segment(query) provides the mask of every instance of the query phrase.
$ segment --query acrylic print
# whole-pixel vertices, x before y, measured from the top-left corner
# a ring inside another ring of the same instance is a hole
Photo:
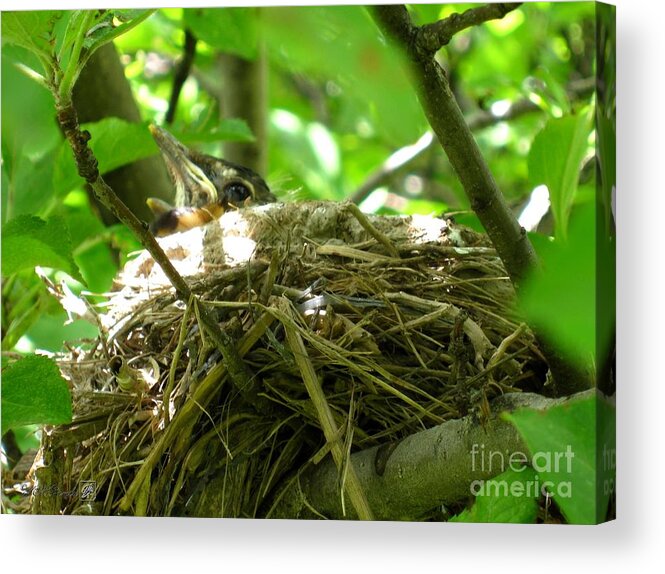
[[[615,174],[615,15],[613,6],[593,2],[42,11],[5,11],[2,19],[2,511],[25,514],[592,524],[615,518],[614,220]]]

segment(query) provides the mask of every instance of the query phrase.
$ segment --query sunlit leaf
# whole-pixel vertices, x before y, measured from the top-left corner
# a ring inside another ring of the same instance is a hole
[[[54,199],[54,190],[51,184],[55,164],[56,150],[51,150],[42,157],[32,159],[28,156],[23,155],[17,158],[11,174],[11,184],[12,193],[11,216],[14,217],[25,214],[35,214],[41,216],[47,216]]]
[[[385,43],[363,7],[357,6],[327,6],[304,9],[297,7],[273,7],[264,9],[261,21],[268,48],[268,54],[273,64],[283,69],[286,74],[304,74],[313,81],[326,85],[347,105],[353,105],[356,115],[371,118],[375,128],[396,142],[414,141],[425,131],[426,121],[405,71],[404,54]]]
[[[146,125],[133,123],[113,117],[96,122],[82,125],[82,129],[88,130],[91,135],[90,146],[99,162],[99,169],[102,174],[127,164],[156,154],[158,149]],[[57,193],[61,195],[67,193],[81,181],[76,169],[71,149],[68,142],[63,141],[59,153],[54,175],[54,187]]]
[[[2,373],[2,395],[1,399],[2,415],[2,433],[9,429],[30,424],[60,424],[70,422],[72,417],[71,398],[67,383],[61,375],[54,361],[42,356],[30,355],[5,368]]]
[[[94,123],[84,124],[81,128],[88,130],[91,135],[90,145],[99,161],[100,172],[105,173],[126,164],[155,154],[158,149],[146,125],[133,123],[113,117],[109,117]]]
[[[75,255],[75,259],[86,282],[90,290],[95,293],[103,293],[108,291],[111,287],[117,270],[113,254],[106,242],[99,241],[93,243],[82,250]]]
[[[583,113],[577,116],[570,116],[550,120],[545,127],[535,138],[529,154],[529,175],[532,186],[545,185],[549,188],[551,204],[556,226],[556,234],[562,238],[566,237],[570,210],[575,198],[578,183],[580,167],[588,147],[587,142],[591,129],[590,113]]]
[[[426,215],[439,216],[446,211],[447,211],[448,207],[444,202],[419,199],[414,199],[410,198],[406,200],[404,208],[402,212],[409,215],[414,214],[421,214]]]
[[[31,325],[25,335],[36,349],[53,352],[61,352],[65,350],[63,346],[66,341],[78,341],[82,339],[93,339],[99,335],[99,330],[96,326],[84,319],[75,319],[69,323],[65,310],[59,309],[49,315],[43,314]]]
[[[433,4],[411,4],[407,6],[411,13],[412,18],[416,24],[421,25],[431,23],[440,19],[443,7],[441,5]]]
[[[104,11],[101,17],[96,19],[92,28],[86,32],[84,44],[87,51],[84,58],[88,59],[98,49],[118,37],[134,28],[154,13],[154,9],[126,9],[122,10],[112,10]]]
[[[58,11],[48,10],[40,11],[2,12],[2,44],[8,43],[20,46],[38,55],[47,57],[51,50],[52,31],[55,23],[62,13]]]
[[[612,193],[616,183],[616,134],[614,126],[611,121],[600,113],[596,113],[597,143],[597,152],[596,157],[600,167],[599,189],[601,201],[604,211],[604,225],[607,232],[611,229],[611,223],[613,216],[611,211],[612,207]]]
[[[26,453],[29,450],[34,449],[38,449],[40,445],[40,440],[37,432],[40,428],[36,425],[28,425],[23,427],[18,427],[14,429],[14,435],[17,444],[22,453]]]
[[[66,217],[71,231],[72,241],[74,248],[74,258],[87,284],[89,290],[95,293],[103,293],[110,290],[114,276],[117,272],[117,266],[109,245],[111,234],[108,230],[86,205],[85,208],[68,210]]]
[[[226,141],[251,142],[256,140],[254,135],[245,120],[235,118],[231,118],[218,121],[213,129],[196,132],[180,132],[173,130],[173,136],[186,145],[190,145],[202,143],[214,143]]]
[[[290,159],[290,173],[298,176],[305,185],[305,197],[332,200],[339,200],[344,198],[343,182],[340,170],[339,153],[335,140],[325,127],[320,124],[303,122],[300,118],[284,110],[275,110],[271,116],[272,137],[279,143],[279,149],[274,152]]]
[[[11,165],[26,154],[29,158],[37,158],[54,148],[62,138],[57,126],[54,110],[54,103],[52,95],[19,71],[16,66],[28,54],[23,50],[3,45],[2,56],[2,84],[5,88],[2,92],[2,134],[3,146],[8,146],[13,153],[3,154],[3,160]]]

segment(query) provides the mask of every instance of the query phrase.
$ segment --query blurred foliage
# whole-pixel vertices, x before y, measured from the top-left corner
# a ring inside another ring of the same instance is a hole
[[[77,319],[65,326],[65,313],[30,267],[39,265],[54,284],[63,281],[76,297],[86,288],[95,293],[107,292],[118,269],[139,246],[123,226],[103,227],[89,200],[55,120],[53,96],[47,88],[43,62],[54,45],[60,54],[66,89],[78,74],[71,61],[80,52],[81,60],[113,37],[145,123],[136,126],[112,117],[87,125],[102,173],[158,152],[147,131],[148,122],[163,123],[172,86],[174,69],[182,55],[185,28],[198,38],[194,70],[183,86],[172,132],[185,143],[219,156],[222,140],[250,141],[253,137],[242,118],[223,120],[220,111],[219,50],[252,59],[266,53],[269,91],[269,172],[264,174],[280,199],[344,199],[351,196],[389,156],[418,140],[429,129],[399,54],[388,46],[363,8],[357,6],[265,8],[131,10],[3,13],[2,23],[2,215],[3,231],[2,348],[6,351],[60,350],[71,337],[94,335],[96,326]],[[465,115],[491,114],[495,119],[474,134],[509,203],[519,215],[535,185],[550,185],[557,242],[537,239],[550,274],[547,284],[530,286],[522,308],[533,321],[553,324],[552,336],[577,358],[593,352],[592,284],[564,314],[552,302],[577,288],[572,278],[593,280],[593,230],[610,228],[609,188],[614,184],[614,93],[604,93],[605,113],[598,115],[599,133],[591,131],[589,115],[594,103],[593,91],[571,90],[572,85],[593,78],[595,71],[595,8],[592,2],[573,3],[528,3],[499,20],[462,32],[438,55]],[[442,150],[434,144],[404,166],[388,175],[360,206],[380,213],[456,213],[457,221],[480,227]],[[596,144],[603,151],[604,220],[599,224],[564,233],[577,208],[596,205],[593,177],[577,186],[581,165],[592,159]],[[474,5],[412,5],[408,7],[416,24],[432,22]],[[512,104],[531,101],[532,111],[502,122],[500,117]],[[605,50],[604,68],[613,73],[613,51]],[[613,270],[613,250],[608,248],[607,260]],[[542,230],[550,236],[547,217]]]

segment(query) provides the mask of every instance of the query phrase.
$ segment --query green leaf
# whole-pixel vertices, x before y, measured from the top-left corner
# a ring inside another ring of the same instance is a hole
[[[71,398],[67,383],[61,375],[57,366],[50,358],[36,355],[30,355],[5,368],[2,373],[2,395],[1,399],[2,417],[2,433],[9,429],[30,424],[61,424],[70,422],[72,417]]]
[[[448,210],[448,206],[444,203],[440,201],[427,200],[423,199],[416,199],[408,198],[402,210],[402,213],[408,215],[416,214],[429,215],[440,215]]]
[[[7,45],[2,52],[2,85],[12,87],[2,92],[2,144],[3,172],[7,179],[3,183],[3,221],[27,212],[35,215],[45,214],[52,204],[53,190],[51,185],[54,162],[54,154],[62,138],[55,119],[53,98],[51,94],[19,71],[16,65],[23,60],[27,62],[33,59],[32,55],[22,48]]]
[[[611,211],[612,191],[616,183],[616,133],[612,119],[605,117],[598,111],[596,116],[597,154],[597,160],[600,167],[599,190],[600,198],[604,211],[604,217],[605,233],[609,233],[612,225],[612,220],[613,216]]]
[[[48,57],[51,51],[51,41],[54,24],[60,17],[62,12],[49,10],[43,11],[3,12],[2,17],[2,43],[14,44],[25,48],[41,57]]]
[[[63,270],[75,279],[85,283],[73,259],[71,241],[69,231],[64,219],[60,217],[53,217],[47,221],[33,216],[22,215],[10,220],[2,229],[2,275],[7,277],[23,269],[41,266]]]
[[[420,25],[435,22],[441,18],[441,14],[444,8],[443,6],[436,4],[411,4],[406,7],[410,10],[412,18],[416,24]]]
[[[574,201],[578,183],[580,167],[588,148],[587,140],[591,130],[590,113],[584,113],[579,115],[550,120],[533,141],[528,160],[530,181],[533,187],[544,184],[548,187],[556,229],[556,236],[566,238],[570,209]]]
[[[542,411],[522,409],[503,416],[512,422],[525,440],[530,452],[532,466],[570,524],[596,524],[604,520],[608,506],[609,497],[614,487],[615,463],[615,408],[598,395],[577,400]]]
[[[114,117],[109,117],[93,123],[83,124],[82,129],[88,130],[91,135],[90,146],[99,163],[99,171],[103,174],[124,165],[153,155],[158,153],[158,148],[149,132],[146,125],[133,123]],[[63,141],[59,153],[55,168],[53,183],[57,195],[62,196],[81,183],[68,141]]]
[[[14,435],[18,446],[22,453],[26,453],[27,451],[32,449],[37,450],[40,445],[39,435],[37,433],[39,427],[35,425],[26,425],[28,426],[18,427],[14,429]]]
[[[55,27],[56,44],[58,51],[60,68],[64,69],[68,63],[74,45],[77,41],[81,32],[81,28],[87,15],[90,15],[90,11],[80,10],[69,10],[61,12],[63,16],[59,21]]]
[[[527,277],[519,292],[519,307],[529,322],[571,359],[582,365],[596,362],[605,356],[613,334],[615,309],[612,303],[615,283],[615,254],[613,245],[601,236],[597,239],[595,204],[591,203],[577,208],[573,213],[568,240],[538,241],[535,246],[544,269]]]
[[[84,46],[87,51],[84,60],[84,64],[92,55],[96,50],[132,29],[149,17],[156,11],[153,9],[123,9],[119,10],[108,10],[103,14],[102,18],[97,19],[94,26],[87,33],[84,42]]]
[[[496,477],[482,481],[472,487],[476,492],[476,498],[473,506],[452,518],[449,522],[486,523],[510,523],[533,524],[536,520],[538,510],[537,499],[540,493],[536,479],[536,473],[530,467],[525,467],[520,470],[507,470]]]
[[[1,345],[3,351],[12,350],[17,343],[25,333],[35,322],[41,316],[58,308],[58,303],[47,291],[45,285],[35,272],[27,271],[13,276],[3,283],[3,303],[5,311],[3,313],[3,335]]]
[[[196,8],[183,10],[184,25],[193,31],[196,38],[202,40],[218,50],[234,54],[250,60],[256,58],[257,52],[257,11],[252,8]]]
[[[118,271],[117,266],[114,260],[114,256],[108,244],[104,241],[100,240],[91,244],[76,254],[75,259],[90,290],[95,293],[103,293],[111,289],[113,281]]]
[[[554,117],[559,119],[562,115],[566,116],[571,113],[571,103],[564,84],[558,80],[546,66],[540,65],[533,76],[524,81],[524,87],[530,100],[537,102],[540,107]]]
[[[318,199],[335,200],[340,200],[344,198],[343,175],[340,168],[340,153],[336,142],[333,136],[325,126],[316,122],[308,123],[304,122],[297,116],[285,110],[273,110],[270,120],[274,140],[278,142],[277,157],[285,156],[285,160],[291,162],[291,173],[301,179],[307,192]]]
[[[35,158],[54,148],[63,137],[57,126],[52,95],[27,77],[17,68],[17,64],[23,61],[25,56],[30,56],[24,50],[3,46],[2,55],[2,85],[12,88],[3,90],[2,95],[2,132],[3,146],[8,146],[12,153],[6,156],[3,149],[3,161],[12,163],[25,155]]]
[[[46,218],[53,208],[56,197],[52,183],[57,150],[51,150],[42,157],[34,159],[24,155],[18,158],[11,175],[12,194],[11,217],[28,214]]]
[[[126,164],[148,157],[157,153],[158,149],[146,125],[131,123],[115,117],[109,117],[94,123],[84,124],[81,128],[89,131],[91,135],[90,146],[98,160],[100,172],[105,173]]]

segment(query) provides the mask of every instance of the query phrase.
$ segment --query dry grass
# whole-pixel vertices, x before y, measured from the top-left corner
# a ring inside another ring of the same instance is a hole
[[[340,488],[345,488],[359,516],[369,511],[348,462],[350,452],[396,441],[419,430],[474,412],[482,423],[490,399],[504,392],[541,389],[543,365],[531,333],[516,321],[511,310],[513,292],[501,263],[483,236],[461,228],[444,229],[435,241],[421,242],[390,217],[359,221],[362,215],[340,211],[336,228],[355,230],[328,242],[292,230],[286,241],[281,230],[259,244],[251,261],[231,267],[217,264],[192,280],[198,298],[214,308],[220,326],[238,342],[236,348],[247,368],[247,388],[236,388],[227,375],[222,356],[199,326],[196,305],[177,302],[169,289],[137,290],[130,314],[114,309],[108,312],[113,324],[89,351],[79,351],[61,360],[61,368],[72,382],[75,396],[75,422],[54,429],[45,440],[44,461],[62,460],[57,481],[63,487],[93,480],[97,489],[94,502],[67,495],[55,502],[63,513],[268,517],[282,490],[306,468],[332,454],[340,473]],[[269,213],[264,231],[252,225],[253,237],[283,228],[282,211]]]

